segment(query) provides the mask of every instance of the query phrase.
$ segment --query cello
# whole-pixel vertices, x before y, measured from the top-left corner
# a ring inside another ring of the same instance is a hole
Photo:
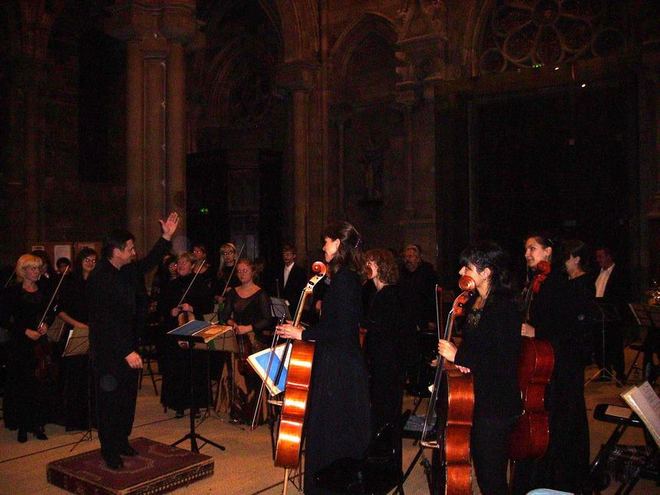
[[[420,443],[422,447],[436,449],[440,460],[440,472],[436,472],[445,485],[445,495],[472,495],[472,481],[470,455],[470,435],[474,405],[473,378],[471,374],[464,374],[452,365],[446,365],[444,357],[438,356],[437,369],[426,415]],[[454,301],[446,321],[444,339],[450,341],[456,317],[463,316],[466,305],[473,296],[476,285],[472,278],[463,275],[459,281],[459,286],[463,291]],[[440,313],[439,308],[442,291],[436,284],[436,319],[440,333]],[[436,425],[437,430],[432,426]]]
[[[283,402],[282,406],[275,458],[275,465],[287,469],[296,468],[300,461],[300,450],[302,443],[302,434],[306,414],[315,346],[313,342],[287,340],[283,362],[290,351],[290,357]],[[327,274],[327,266],[322,262],[317,261],[312,266],[312,270],[315,274],[308,282],[301,294],[293,324],[295,326],[299,326],[306,300],[312,295],[314,287]]]
[[[523,405],[523,413],[515,424],[510,437],[509,457],[513,461],[538,458],[543,456],[547,450],[549,443],[549,420],[548,413],[545,408],[545,393],[554,369],[554,350],[549,342],[531,337],[523,336],[518,367],[518,379]],[[525,321],[528,322],[530,317],[529,313],[534,295],[539,292],[542,284],[546,279],[551,271],[551,264],[546,261],[539,261],[536,268],[537,271],[525,295]]]

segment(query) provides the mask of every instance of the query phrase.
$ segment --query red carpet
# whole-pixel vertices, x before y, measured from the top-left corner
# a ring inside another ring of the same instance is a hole
[[[203,478],[212,476],[214,468],[213,458],[208,456],[194,453],[141,437],[131,440],[131,445],[140,453],[134,457],[123,457],[124,467],[116,471],[107,468],[98,449],[49,463],[47,467],[47,478],[50,483],[73,493],[81,495],[139,495],[165,493]]]

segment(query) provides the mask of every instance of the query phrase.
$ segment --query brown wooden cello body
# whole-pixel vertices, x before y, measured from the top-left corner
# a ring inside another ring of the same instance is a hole
[[[543,456],[547,450],[549,443],[549,420],[548,413],[545,407],[545,393],[554,369],[554,350],[549,342],[531,337],[522,337],[521,349],[518,367],[518,379],[523,405],[523,413],[515,425],[510,437],[509,457],[514,461],[518,460],[538,458]],[[533,295],[539,292],[542,283],[550,272],[551,266],[548,262],[542,261],[537,264],[537,272],[527,293],[526,310],[526,320],[529,321],[529,311]]]
[[[439,462],[435,469],[434,477],[440,480],[439,486],[444,484],[444,493],[450,495],[472,495],[472,474],[470,450],[470,437],[474,405],[473,376],[460,371],[453,365],[445,362],[444,358],[439,357],[437,370],[421,439],[421,446],[437,449]],[[462,277],[458,284],[464,291],[455,300],[446,322],[444,340],[451,339],[455,318],[463,314],[465,305],[473,295],[475,281],[468,277]],[[436,285],[436,315],[439,329],[439,298],[442,294]],[[433,423],[438,428],[434,439],[432,427]],[[438,415],[434,421],[433,410]]]
[[[305,418],[306,414],[315,346],[312,342],[300,341],[289,341],[285,353],[290,352],[290,356],[283,402],[280,417],[280,422],[275,455],[275,465],[288,469],[295,468],[299,465]],[[316,274],[308,282],[302,292],[297,311],[293,322],[294,326],[299,326],[306,299],[311,296],[315,285],[326,275],[327,267],[323,262],[315,262],[311,268]]]

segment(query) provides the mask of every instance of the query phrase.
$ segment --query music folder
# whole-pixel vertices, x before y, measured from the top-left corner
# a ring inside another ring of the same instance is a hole
[[[191,341],[208,345],[215,339],[223,334],[232,330],[232,326],[224,325],[212,324],[206,321],[193,320],[170,331],[167,334],[180,340]]]
[[[645,425],[658,446],[660,446],[660,399],[648,381],[638,386],[634,386],[620,395],[630,407],[639,417]]]
[[[275,384],[276,376],[280,367],[286,344],[282,344],[275,347],[273,352],[268,348],[248,356],[248,362],[265,384],[272,397],[281,393],[285,390],[287,374],[291,353],[288,354],[279,378]]]
[[[88,353],[89,349],[89,328],[72,327],[69,331],[62,357],[84,355]]]

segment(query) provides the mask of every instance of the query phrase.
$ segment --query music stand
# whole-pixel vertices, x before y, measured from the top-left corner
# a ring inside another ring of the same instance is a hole
[[[197,443],[197,439],[203,441],[204,445],[209,444],[223,451],[225,447],[197,433],[195,429],[195,417],[197,410],[195,402],[194,379],[194,354],[195,344],[201,342],[208,344],[211,340],[225,332],[219,325],[212,325],[207,322],[194,320],[183,325],[167,333],[171,337],[187,343],[189,362],[189,377],[190,405],[189,432],[171,445],[175,446],[189,439],[191,440],[191,452],[199,453],[199,448]]]
[[[89,328],[72,327],[69,331],[66,344],[61,357],[88,356],[88,373],[87,377],[88,387],[87,407],[88,417],[88,427],[79,440],[74,444],[70,450],[71,453],[83,440],[93,440],[92,429],[92,383],[91,360],[89,354]]]
[[[601,315],[600,320],[595,320],[601,324],[601,349],[602,353],[601,357],[602,361],[602,365],[600,369],[595,372],[585,383],[585,386],[600,376],[604,377],[606,375],[615,380],[617,384],[622,385],[622,382],[607,368],[606,363],[607,358],[606,351],[606,323],[617,322],[621,320],[619,313],[615,305],[611,303],[602,302],[597,300],[595,305],[598,309]]]

